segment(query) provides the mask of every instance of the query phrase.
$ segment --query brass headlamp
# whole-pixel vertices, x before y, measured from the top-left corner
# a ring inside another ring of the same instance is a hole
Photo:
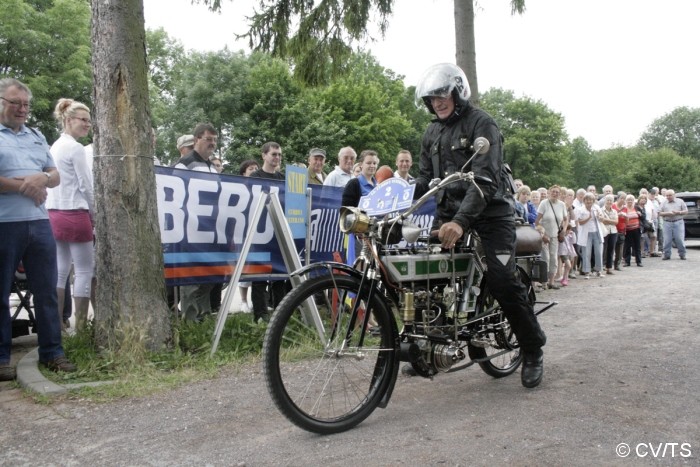
[[[363,233],[368,231],[371,223],[371,219],[367,214],[356,207],[340,207],[340,219],[339,217],[340,230],[344,233]]]

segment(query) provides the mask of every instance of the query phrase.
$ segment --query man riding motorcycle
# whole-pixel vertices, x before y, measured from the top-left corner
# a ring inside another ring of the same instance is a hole
[[[416,95],[436,117],[428,127],[423,138],[420,159],[420,174],[416,181],[416,198],[427,192],[431,180],[445,177],[460,170],[473,153],[472,146],[477,137],[486,137],[491,147],[485,154],[476,156],[466,170],[473,172],[483,193],[483,199],[476,186],[466,182],[451,185],[437,194],[437,207],[436,226],[439,240],[444,248],[453,248],[470,227],[479,235],[484,250],[487,269],[486,278],[489,289],[501,306],[518,340],[523,356],[521,379],[523,386],[534,389],[543,378],[543,354],[541,347],[546,343],[546,337],[538,322],[528,298],[528,293],[516,270],[515,253],[514,187],[503,158],[502,147],[503,139],[499,129],[491,116],[469,103],[470,89],[464,72],[456,65],[445,63],[432,66],[424,73],[416,89]]]

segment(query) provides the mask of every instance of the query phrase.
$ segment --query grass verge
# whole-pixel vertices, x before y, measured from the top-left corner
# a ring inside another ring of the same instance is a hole
[[[74,389],[69,393],[71,397],[78,397],[96,401],[104,401],[126,397],[140,396],[177,387],[184,384],[215,377],[221,368],[244,364],[259,359],[266,325],[253,323],[250,313],[234,313],[227,320],[216,353],[210,357],[211,348],[217,317],[211,315],[199,323],[181,321],[174,325],[174,344],[172,350],[160,352],[148,352],[138,344],[117,351],[97,348],[93,338],[93,331],[91,326],[73,336],[64,336],[63,345],[67,357],[79,367],[76,373],[55,373],[40,367],[43,374],[50,380],[60,384],[73,384],[89,382],[111,382],[103,385]],[[127,342],[139,342],[135,335],[133,340],[126,339]]]

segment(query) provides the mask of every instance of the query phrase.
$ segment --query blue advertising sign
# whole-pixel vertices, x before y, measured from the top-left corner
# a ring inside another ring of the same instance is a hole
[[[308,184],[308,170],[297,166],[287,165],[285,169],[286,178],[285,189],[286,194],[284,206],[285,212],[285,216],[289,225],[294,239],[306,238],[306,226],[307,210],[306,191]]]
[[[397,211],[402,211],[407,209],[412,205],[415,188],[415,184],[410,184],[402,178],[392,177],[379,184],[369,193],[361,198],[358,207],[371,216],[377,216]]]

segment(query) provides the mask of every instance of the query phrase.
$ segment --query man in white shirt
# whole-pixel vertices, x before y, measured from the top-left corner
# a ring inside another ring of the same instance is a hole
[[[396,161],[397,170],[394,172],[394,176],[405,180],[410,183],[415,183],[414,177],[410,175],[409,171],[411,167],[413,162],[411,153],[407,150],[400,150],[397,156]]]
[[[348,146],[340,149],[338,156],[338,161],[339,165],[327,176],[323,183],[325,186],[344,187],[353,177],[352,170],[356,160],[357,154],[353,148]]]
[[[598,204],[600,207],[604,207],[605,203],[605,197],[608,195],[613,195],[614,197],[613,187],[610,185],[605,185],[603,188],[603,194],[598,200]]]

